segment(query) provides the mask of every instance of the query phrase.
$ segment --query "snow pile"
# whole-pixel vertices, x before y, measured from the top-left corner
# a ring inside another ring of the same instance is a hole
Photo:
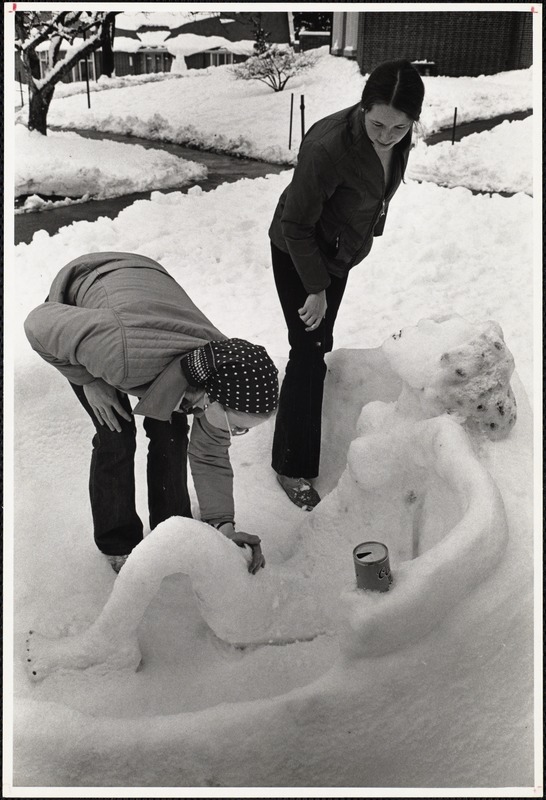
[[[507,71],[491,75],[474,77],[449,77],[443,76],[423,77],[425,88],[425,99],[421,120],[427,134],[452,126],[455,108],[457,108],[457,124],[479,119],[487,119],[497,116],[533,108],[533,67],[524,70]]]
[[[160,188],[174,188],[188,183],[206,178],[207,170],[204,165],[182,159],[165,152],[146,148],[140,145],[128,145],[115,142],[86,139],[73,132],[49,132],[46,137],[19,124],[17,130],[17,156],[15,174],[15,196],[33,194],[65,196],[81,198],[104,198]],[[26,210],[36,210],[32,199]]]
[[[306,131],[316,120],[359,101],[365,81],[354,61],[329,55],[326,47],[315,50],[317,61],[311,70],[290,80],[286,90],[276,94],[259,82],[237,81],[228,66],[189,71],[184,81],[169,81],[100,93],[94,100],[92,110],[87,110],[78,98],[54,98],[49,113],[49,124],[64,127],[86,128],[124,133],[257,158],[275,163],[295,163],[301,136],[299,97],[304,94]],[[428,134],[452,123],[454,105],[458,107],[458,120],[462,122],[532,108],[532,69],[513,72],[511,80],[476,78],[424,77],[426,91],[421,123]],[[295,94],[292,143],[288,148],[291,93]],[[140,109],[137,119],[134,108]]]
[[[498,324],[492,321],[473,326],[457,315],[433,320],[422,320],[418,325],[395,334],[383,344],[383,350],[395,372],[406,382],[398,405],[410,412],[428,417],[446,413],[464,423],[469,430],[477,431],[493,439],[502,439],[508,435],[516,420],[516,404],[510,381],[514,368],[514,359],[505,344],[502,330]]]
[[[447,186],[462,186],[479,191],[506,192],[521,191],[533,195],[533,175],[530,156],[532,148],[533,120],[531,116],[521,121],[505,121],[488,132],[470,134],[453,145],[447,141],[430,146],[420,143],[411,153],[406,174],[413,179],[425,180]]]

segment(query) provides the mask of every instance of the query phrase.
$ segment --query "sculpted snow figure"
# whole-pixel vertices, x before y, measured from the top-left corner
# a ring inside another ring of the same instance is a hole
[[[417,326],[401,330],[385,342],[382,348],[391,366],[404,381],[404,390],[399,400],[399,409],[411,409],[416,416],[429,417],[446,413],[463,423],[469,432],[479,432],[494,440],[506,438],[516,421],[516,401],[509,381],[514,369],[514,359],[505,344],[502,331],[497,322],[489,321],[474,325],[457,315],[419,321]]]
[[[338,485],[294,531],[294,551],[283,563],[270,565],[257,576],[248,575],[244,551],[202,522],[173,516],[149,534],[128,559],[101,614],[89,629],[80,634],[52,640],[33,632],[28,635],[26,662],[31,679],[40,681],[55,669],[135,669],[141,661],[136,628],[165,576],[178,572],[189,575],[203,619],[220,639],[237,646],[254,646],[302,641],[324,633],[340,633],[341,648],[346,655],[377,656],[426,634],[494,568],[506,545],[507,523],[499,489],[478,458],[469,433],[497,439],[508,435],[516,420],[515,402],[509,381],[514,365],[499,326],[494,321],[476,325],[454,316],[422,322],[393,336],[373,353],[403,381],[397,402],[370,401],[363,407]],[[355,545],[367,539],[383,541],[389,548],[395,581],[390,591],[381,596],[356,590],[350,553]],[[449,579],[456,568],[458,580]]]

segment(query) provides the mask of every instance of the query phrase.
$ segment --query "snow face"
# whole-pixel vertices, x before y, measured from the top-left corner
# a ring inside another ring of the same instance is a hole
[[[469,429],[478,431],[493,439],[506,438],[516,421],[516,401],[509,381],[514,369],[514,359],[505,344],[502,329],[493,321],[472,325],[457,315],[437,320],[423,320],[413,327],[394,334],[383,345],[383,350],[395,372],[406,382],[398,405],[411,411],[419,407],[425,418],[446,412],[464,423]]]

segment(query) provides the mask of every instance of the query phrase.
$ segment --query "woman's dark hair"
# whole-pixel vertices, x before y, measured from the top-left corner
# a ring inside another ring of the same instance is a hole
[[[368,112],[374,104],[384,104],[389,105],[406,114],[415,121],[419,121],[424,95],[424,85],[420,75],[413,65],[408,60],[396,60],[382,63],[372,71],[364,87],[361,102],[362,108]]]
[[[368,111],[376,104],[389,105],[406,114],[415,122],[419,121],[425,91],[423,82],[416,68],[406,59],[383,62],[372,71],[364,87],[361,100],[361,107],[364,112]],[[412,136],[412,127],[394,149],[400,153],[410,148]],[[405,171],[405,165],[402,160],[402,177]]]

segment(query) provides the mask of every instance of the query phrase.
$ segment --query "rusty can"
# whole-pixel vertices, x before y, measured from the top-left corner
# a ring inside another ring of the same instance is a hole
[[[357,584],[358,589],[365,589],[373,591],[387,592],[392,581],[392,577],[390,569],[388,550],[384,544],[377,542],[365,542],[356,546],[353,551],[353,555]]]

